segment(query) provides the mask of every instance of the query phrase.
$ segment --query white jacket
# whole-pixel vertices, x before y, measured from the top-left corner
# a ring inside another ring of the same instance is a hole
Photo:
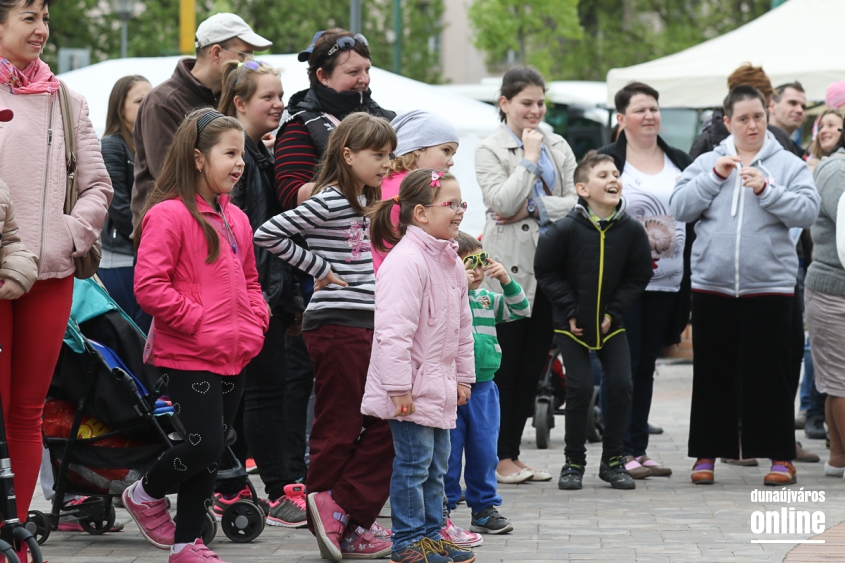
[[[537,284],[534,274],[533,261],[539,237],[539,225],[536,219],[530,218],[508,225],[497,225],[489,215],[491,211],[503,217],[513,216],[519,211],[529,197],[538,201],[538,206],[543,206],[551,224],[564,218],[576,204],[577,198],[573,178],[576,162],[575,156],[569,145],[561,136],[541,130],[544,137],[543,145],[555,165],[557,178],[551,196],[534,197],[534,185],[538,178],[525,167],[520,164],[524,157],[524,152],[503,122],[496,132],[478,145],[475,157],[476,174],[488,212],[482,239],[483,246],[493,259],[503,264],[508,272],[522,287],[533,308]],[[492,291],[501,290],[486,278],[482,286]]]

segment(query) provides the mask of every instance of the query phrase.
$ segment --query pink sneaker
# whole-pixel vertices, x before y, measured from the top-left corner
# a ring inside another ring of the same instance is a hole
[[[392,542],[392,538],[393,534],[392,530],[382,527],[378,522],[374,522],[369,530],[372,535],[377,539],[381,540],[390,541]]]
[[[150,544],[161,549],[169,549],[174,543],[175,525],[169,512],[168,513],[166,498],[149,503],[135,503],[132,498],[132,493],[138,485],[137,481],[123,492],[122,499],[126,510],[138,526],[142,534]]]
[[[190,544],[176,554],[172,553],[169,558],[169,563],[225,563],[220,559],[218,555],[206,547],[203,543],[201,539],[197,539],[194,544]]]
[[[342,557],[346,559],[376,559],[386,557],[390,555],[392,550],[392,541],[378,539],[369,531],[359,526],[354,530],[351,531],[341,543],[340,546]]]
[[[314,527],[315,534],[322,557],[336,563],[341,563],[343,555],[341,551],[340,545],[349,517],[337,503],[333,500],[329,491],[307,494],[307,509]]]
[[[449,517],[447,518],[445,527],[441,529],[440,534],[443,539],[451,542],[460,547],[468,548],[480,546],[483,542],[483,538],[480,534],[464,530],[454,524]]]

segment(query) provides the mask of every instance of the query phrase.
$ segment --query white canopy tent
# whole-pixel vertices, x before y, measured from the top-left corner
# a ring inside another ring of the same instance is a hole
[[[675,54],[635,66],[609,70],[607,77],[608,106],[612,107],[614,94],[627,83],[633,81],[645,82],[659,91],[661,107],[703,108],[720,106],[727,93],[727,77],[741,64],[749,62],[756,66],[762,66],[774,86],[796,80],[802,83],[809,101],[824,101],[826,89],[833,82],[845,79],[845,35],[842,30],[845,19],[845,0],[790,0],[738,29]]]
[[[422,109],[441,115],[454,124],[460,135],[460,145],[452,171],[461,183],[463,197],[470,204],[461,229],[473,235],[481,234],[486,214],[475,174],[474,155],[478,142],[493,133],[498,125],[496,110],[490,105],[420,82],[393,74],[378,68],[371,68],[373,98],[383,107],[399,113],[416,109]],[[99,136],[104,132],[109,96],[113,85],[121,77],[132,74],[144,76],[155,86],[171,76],[180,57],[114,59],[62,74],[60,78],[66,82],[70,88],[83,94],[87,100],[93,125]],[[281,75],[286,101],[293,93],[308,88],[307,64],[297,61],[296,55],[260,55],[261,60],[282,69]]]

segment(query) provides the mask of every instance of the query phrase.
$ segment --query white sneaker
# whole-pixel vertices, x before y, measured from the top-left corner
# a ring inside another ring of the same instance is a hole
[[[831,465],[826,461],[824,465],[824,473],[826,476],[837,477],[845,477],[845,467],[835,467]]]

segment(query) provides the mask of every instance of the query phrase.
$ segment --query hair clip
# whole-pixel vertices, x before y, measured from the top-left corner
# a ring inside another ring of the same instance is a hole
[[[431,187],[435,187],[440,188],[441,186],[439,179],[443,176],[444,172],[440,172],[432,170],[432,180],[430,184]]]
[[[392,198],[394,202],[398,204],[399,202],[399,197],[398,195],[394,195]]]

